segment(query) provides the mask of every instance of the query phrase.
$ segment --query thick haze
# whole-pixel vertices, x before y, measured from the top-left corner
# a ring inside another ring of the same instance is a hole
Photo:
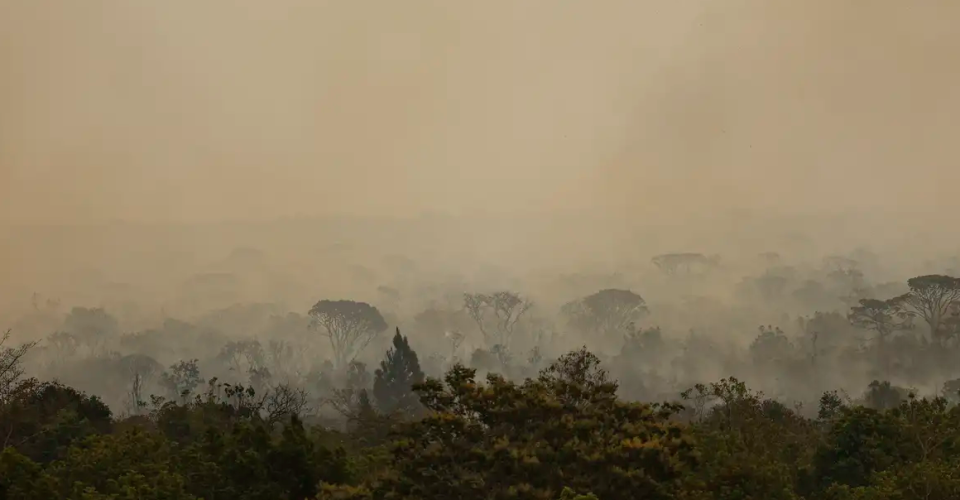
[[[272,300],[286,292],[307,306],[323,294],[358,297],[387,279],[365,284],[343,270],[353,265],[372,267],[386,254],[402,254],[419,262],[418,280],[466,279],[470,287],[529,285],[520,274],[550,267],[554,272],[634,272],[658,252],[722,253],[726,263],[767,250],[808,261],[863,245],[882,253],[889,266],[916,266],[934,251],[956,251],[960,236],[944,228],[956,213],[960,123],[959,4],[954,1],[661,1],[385,2],[296,0],[35,2],[0,0],[0,225],[55,224],[257,222],[292,216],[303,225],[189,227],[103,226],[98,229],[4,230],[0,235],[0,294],[25,300],[34,290],[72,302],[103,303],[84,294],[116,283],[141,287],[151,297],[197,273],[213,272],[236,247],[251,247],[265,252],[272,286],[261,285],[247,300]],[[355,224],[341,218],[335,231],[299,216],[411,216],[406,222]]]
[[[618,378],[648,396],[740,372],[754,377],[764,390],[804,390],[809,402],[835,386],[859,391],[889,365],[862,348],[847,315],[864,298],[888,299],[906,293],[908,278],[936,273],[960,276],[960,232],[955,230],[960,176],[960,0],[528,0],[474,1],[356,0],[0,0],[0,333],[10,329],[16,340],[42,340],[35,366],[43,379],[57,378],[120,401],[129,374],[110,372],[115,354],[151,356],[163,368],[181,360],[200,359],[208,376],[220,374],[234,341],[290,341],[302,358],[300,377],[332,354],[307,313],[323,300],[357,300],[377,307],[388,324],[410,334],[424,364],[491,355],[505,344],[520,365],[581,345],[621,360]],[[890,380],[934,389],[959,376],[955,353],[918,341],[894,347],[904,368]],[[499,340],[488,336],[483,323],[464,311],[465,294],[511,291],[534,304],[519,323],[496,322]],[[629,302],[630,319],[602,332],[575,319],[591,296],[609,290]],[[362,353],[367,363],[379,362],[390,338],[382,334]],[[743,364],[747,360],[798,360],[799,369]],[[829,364],[807,363],[833,341]],[[756,339],[790,351],[765,353]],[[649,350],[661,327],[666,348]],[[632,362],[637,351],[651,356],[644,365]],[[648,330],[628,333],[628,323]]]
[[[727,209],[923,211],[956,207],[960,71],[954,50],[960,45],[960,4],[952,1],[717,1],[333,2],[310,0],[169,1],[0,1],[0,170],[0,212],[5,223],[49,222],[250,220],[297,214],[403,215],[435,210],[457,213],[478,211],[627,210],[639,221]]]

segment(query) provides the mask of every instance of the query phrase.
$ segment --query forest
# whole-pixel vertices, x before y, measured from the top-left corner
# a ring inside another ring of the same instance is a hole
[[[960,373],[955,362],[960,341],[960,260],[948,256],[908,268],[884,263],[882,256],[864,248],[814,259],[795,258],[770,251],[744,257],[690,252],[661,253],[616,272],[545,273],[512,280],[509,270],[480,265],[472,276],[424,272],[425,260],[387,252],[377,260],[340,241],[322,251],[345,272],[354,298],[316,297],[300,310],[252,297],[270,293],[262,277],[271,274],[271,252],[246,246],[235,247],[205,271],[169,280],[178,284],[160,309],[147,308],[148,296],[130,286],[87,276],[81,284],[97,294],[67,296],[99,306],[65,305],[60,298],[35,292],[8,321],[0,352],[0,499],[179,499],[721,499],[960,499]],[[889,279],[906,269],[925,271],[900,280]]]
[[[960,500],[960,235],[956,227],[960,114],[960,1],[714,0],[505,1],[501,2],[250,0],[199,2],[0,1],[0,500]]]

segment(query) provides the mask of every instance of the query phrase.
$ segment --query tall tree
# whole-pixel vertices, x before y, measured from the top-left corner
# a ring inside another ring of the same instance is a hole
[[[860,305],[851,307],[847,318],[853,326],[867,330],[872,330],[877,333],[876,340],[878,344],[885,344],[891,335],[910,326],[910,316],[902,310],[894,300],[860,299]]]
[[[887,344],[890,337],[898,331],[908,329],[911,325],[909,314],[903,311],[894,300],[861,299],[858,306],[852,307],[848,317],[851,324],[857,327],[873,331],[877,334],[874,338],[885,376],[889,378],[889,355]]]
[[[464,307],[477,325],[489,346],[499,345],[508,346],[513,335],[517,324],[522,317],[532,306],[532,302],[512,292],[501,291],[491,294],[464,294]],[[493,328],[489,327],[492,321]]]
[[[908,279],[907,283],[910,289],[908,293],[895,298],[893,302],[904,309],[907,314],[920,317],[928,324],[932,341],[943,344],[951,334],[944,328],[944,321],[950,312],[960,300],[960,279],[944,275],[925,275]]]
[[[585,297],[567,303],[561,309],[561,313],[565,316],[571,327],[586,333],[601,335],[617,334],[621,336],[625,335],[630,324],[638,321],[649,312],[643,297],[629,290],[613,289],[604,289]]]
[[[383,413],[389,414],[397,412],[407,413],[416,411],[419,406],[419,398],[413,391],[413,386],[424,382],[424,374],[420,367],[417,354],[410,346],[407,338],[401,335],[398,327],[393,340],[393,347],[388,350],[385,358],[375,372],[373,387],[373,393],[378,409]]]
[[[333,351],[335,363],[338,368],[344,367],[351,361],[375,338],[387,328],[386,322],[377,308],[366,303],[343,300],[334,301],[326,300],[321,300],[314,305],[308,313],[312,320],[312,326],[319,329],[324,336],[328,337]]]

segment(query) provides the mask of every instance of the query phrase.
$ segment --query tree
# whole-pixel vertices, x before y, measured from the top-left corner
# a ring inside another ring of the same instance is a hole
[[[357,361],[352,361],[347,365],[346,372],[346,379],[344,385],[340,388],[333,389],[333,397],[328,401],[333,407],[337,411],[349,421],[356,419],[360,407],[364,404],[363,400],[366,399],[369,404],[369,399],[366,392],[370,385],[370,375],[364,363]]]
[[[11,337],[11,331],[7,330],[2,334],[0,334],[0,406],[11,397],[18,387],[24,375],[23,359],[27,352],[37,344],[37,342],[29,342],[16,347],[11,347],[8,343]]]
[[[435,305],[433,305],[416,314],[413,319],[418,332],[431,336],[444,334],[447,332],[452,332],[464,330],[470,327],[472,320],[463,308],[451,309]]]
[[[184,475],[179,470],[175,449],[162,435],[134,430],[116,435],[102,435],[92,436],[84,441],[81,446],[73,446],[61,462],[55,463],[50,469],[51,475],[55,477],[61,488],[61,498],[144,500],[194,500],[198,498],[188,493]]]
[[[757,277],[744,278],[737,287],[738,294],[747,300],[773,301],[779,300],[783,297],[789,283],[789,278],[773,270],[766,270],[763,274]]]
[[[875,339],[885,376],[889,377],[889,354],[887,348],[887,342],[890,336],[899,331],[909,329],[911,321],[909,315],[901,309],[896,301],[888,300],[884,301],[873,299],[861,299],[858,306],[852,307],[848,317],[850,323],[856,327],[874,331],[876,335]]]
[[[417,396],[412,389],[414,385],[422,383],[424,379],[424,374],[421,370],[416,352],[410,346],[407,338],[402,336],[398,327],[393,340],[393,347],[388,350],[385,358],[375,372],[373,387],[373,393],[378,409],[385,414],[391,414],[396,412],[407,413],[415,411],[419,405]]]
[[[58,383],[41,383],[31,379],[0,409],[0,448],[11,446],[34,461],[48,463],[61,457],[66,449],[74,442],[87,436],[110,431],[112,427],[112,415],[110,409],[99,399]]]
[[[925,275],[908,279],[909,292],[893,299],[893,303],[901,307],[909,315],[921,317],[929,326],[931,339],[941,344],[947,340],[950,334],[944,328],[944,321],[955,305],[960,299],[960,279],[943,275]]]
[[[794,354],[794,347],[781,328],[770,325],[765,326],[761,325],[758,329],[759,333],[750,345],[749,350],[754,363],[758,366],[762,366],[767,367],[771,366],[784,367]]]
[[[906,389],[894,386],[888,381],[879,382],[881,381],[874,380],[869,385],[863,396],[863,405],[869,408],[880,410],[885,410],[895,408],[910,397],[911,393]]]
[[[7,447],[0,450],[0,499],[41,500],[49,500],[57,497],[56,482],[47,474],[43,470],[41,466],[21,454],[14,447]]]
[[[343,368],[351,361],[377,336],[387,328],[386,322],[377,308],[366,303],[343,300],[334,301],[326,300],[321,300],[314,305],[308,313],[312,320],[312,326],[321,328],[324,336],[328,337],[333,351],[335,363],[338,368]]]
[[[374,498],[416,499],[423,498],[458,498],[464,500],[500,498],[556,499],[565,487],[594,494],[599,498],[620,498],[628,491],[631,498],[658,499],[673,498],[679,478],[696,460],[692,443],[687,440],[685,428],[670,418],[677,408],[669,405],[661,407],[620,401],[616,396],[616,384],[608,381],[592,355],[581,350],[543,371],[542,377],[519,385],[496,375],[488,375],[485,384],[475,381],[475,371],[457,364],[446,374],[445,381],[429,379],[417,389],[424,405],[432,411],[427,417],[403,427],[393,453],[392,470],[372,485]]]
[[[734,378],[729,378],[707,385],[699,384],[681,394],[690,404],[688,410],[694,421],[691,431],[702,457],[698,467],[687,476],[682,498],[691,498],[729,500],[738,499],[795,500],[799,498],[795,492],[805,473],[805,467],[809,460],[809,444],[817,439],[816,429],[809,421],[779,402],[764,398],[762,394],[749,390],[744,383]]]
[[[505,291],[501,291],[490,294],[464,294],[464,307],[479,328],[487,344],[491,346],[496,345],[508,346],[513,335],[517,324],[521,318],[532,306],[532,302],[522,298],[516,293]],[[490,314],[493,316],[494,326],[492,331],[488,322]]]
[[[167,389],[170,398],[186,401],[195,388],[205,381],[201,378],[197,359],[186,361],[180,361],[161,374],[161,385]]]
[[[578,494],[570,488],[565,487],[561,493],[559,500],[599,500],[596,496],[591,493],[583,494]]]
[[[75,335],[78,339],[85,343],[94,351],[98,350],[107,339],[117,336],[120,330],[118,320],[102,308],[94,308],[74,307],[67,316],[64,321],[63,329],[68,333]]]
[[[673,275],[681,273],[689,274],[697,271],[715,268],[719,262],[719,256],[708,256],[698,253],[673,253],[655,256],[650,261],[664,273],[669,275]]]
[[[584,332],[606,336],[612,334],[625,335],[629,324],[637,322],[649,312],[643,297],[629,290],[611,289],[604,289],[593,294],[567,303],[561,309],[561,313],[565,316],[572,327]]]

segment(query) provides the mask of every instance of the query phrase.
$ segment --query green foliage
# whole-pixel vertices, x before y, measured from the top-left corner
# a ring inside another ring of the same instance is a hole
[[[823,500],[960,499],[960,407],[943,398],[920,399],[885,381],[873,381],[858,405],[831,391],[823,394],[816,417],[750,389],[732,376],[711,384],[698,384],[683,393],[684,405],[631,403],[618,397],[618,384],[586,348],[562,356],[534,377],[517,383],[494,373],[479,381],[474,370],[455,364],[442,380],[429,378],[413,386],[423,412],[398,418],[379,412],[364,388],[370,384],[362,365],[353,364],[347,432],[305,425],[295,412],[273,417],[252,388],[210,381],[206,392],[189,400],[157,398],[151,412],[116,422],[100,400],[56,383],[29,382],[0,406],[0,423],[6,445],[0,454],[0,500],[163,500],[338,500],[464,499],[594,500],[624,498],[694,500]],[[417,358],[399,332],[378,373],[380,395],[404,409],[405,385],[418,378]],[[760,335],[776,343],[781,333],[769,329]]]
[[[402,336],[398,327],[393,340],[393,347],[386,352],[386,357],[375,372],[373,387],[373,393],[378,410],[385,414],[412,414],[418,411],[420,407],[417,395],[413,391],[413,386],[423,382],[424,376],[416,353],[410,346],[407,338]]]
[[[810,463],[812,450],[809,445],[816,437],[816,429],[811,423],[780,403],[766,399],[760,394],[749,391],[743,382],[732,378],[708,385],[698,385],[684,393],[684,398],[692,403],[693,417],[696,423],[692,430],[702,457],[702,467],[686,478],[685,494],[691,498],[738,499],[795,499],[805,480],[806,464]]]
[[[599,500],[596,496],[591,493],[581,495],[576,493],[575,491],[567,487],[565,487],[561,493],[559,500]]]
[[[60,457],[70,444],[87,436],[109,432],[112,425],[111,413],[108,407],[95,396],[90,396],[58,383],[31,383],[25,385],[6,405],[0,406],[0,429],[7,445],[14,446],[23,454],[38,462],[47,463]]]
[[[0,451],[0,500],[48,500],[56,497],[56,482],[43,470],[42,466],[22,455],[13,446]]]
[[[80,498],[155,499],[190,500],[198,498],[188,493],[186,479],[179,469],[176,449],[162,435],[135,429],[121,434],[92,436],[73,446],[62,460],[50,465],[50,474],[56,479],[63,498]]]
[[[600,498],[613,498],[627,490],[638,498],[669,498],[682,474],[696,463],[696,453],[682,426],[669,420],[676,408],[622,402],[616,398],[616,384],[607,380],[595,357],[584,350],[564,356],[539,376],[520,385],[491,374],[484,385],[475,381],[475,371],[457,365],[449,371],[443,382],[432,378],[419,387],[422,402],[433,414],[404,428],[394,451],[393,470],[372,486],[375,497],[488,499],[493,498],[555,498],[565,486],[596,493]]]

